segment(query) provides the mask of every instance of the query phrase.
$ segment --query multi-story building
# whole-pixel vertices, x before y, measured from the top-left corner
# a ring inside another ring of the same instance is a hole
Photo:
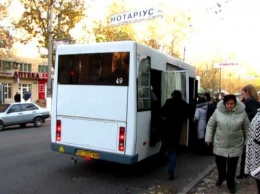
[[[9,59],[0,58],[0,85],[2,85],[3,91],[2,95],[5,103],[14,102],[14,96],[18,91],[21,95],[22,101],[23,95],[26,91],[30,91],[31,95],[31,101],[36,102],[34,101],[41,100],[45,100],[47,95],[47,81],[48,73],[47,75],[48,69],[47,60],[39,59],[28,59],[16,58],[15,60]]]

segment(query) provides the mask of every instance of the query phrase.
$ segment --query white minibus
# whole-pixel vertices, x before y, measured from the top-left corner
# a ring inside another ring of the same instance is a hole
[[[181,90],[185,100],[189,103],[195,98],[196,84],[196,78],[195,67],[173,57],[149,47],[133,41],[120,41],[118,42],[108,42],[89,44],[67,45],[62,45],[57,48],[55,64],[55,73],[53,82],[53,86],[51,120],[51,149],[58,152],[72,155],[73,158],[82,157],[86,159],[96,159],[109,161],[124,164],[133,164],[155,155],[163,157],[167,151],[165,148],[165,144],[161,137],[160,114],[160,108],[171,94],[173,90]],[[188,145],[189,140],[189,124],[187,122],[183,129],[181,144]]]

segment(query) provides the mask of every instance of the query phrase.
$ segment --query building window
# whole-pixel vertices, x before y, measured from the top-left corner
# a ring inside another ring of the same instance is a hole
[[[23,72],[32,72],[32,64],[22,63],[18,64],[20,65],[20,71]]]
[[[3,70],[12,70],[12,62],[11,61],[1,60],[0,61],[0,69]]]
[[[4,98],[7,99],[11,99],[12,97],[12,84],[10,83],[3,83],[4,89]]]
[[[24,96],[25,92],[31,91],[29,92],[33,91],[31,89],[31,84],[19,84],[19,90],[21,94],[21,96]]]
[[[46,65],[39,65],[38,68],[38,72],[41,73],[47,73],[48,71],[48,66]]]

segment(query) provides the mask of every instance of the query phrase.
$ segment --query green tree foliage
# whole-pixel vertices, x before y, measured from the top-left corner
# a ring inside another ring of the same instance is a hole
[[[172,12],[170,7],[166,4],[164,4],[163,9],[163,17],[151,20],[142,21],[137,23],[132,23],[124,24],[116,26],[110,26],[110,17],[117,14],[132,11],[134,11],[125,5],[127,4],[123,1],[113,0],[109,7],[110,12],[108,14],[105,22],[101,21],[96,22],[94,29],[94,33],[96,37],[96,42],[105,41],[134,40],[138,42],[152,47],[158,50],[160,50],[178,58],[182,58],[183,50],[183,46],[182,41],[186,38],[188,33],[192,31],[191,24],[191,18],[188,12],[181,11],[179,12]]]
[[[0,16],[0,20],[4,19],[7,15],[8,11],[7,13],[7,9],[10,4],[10,0],[8,1],[1,1],[0,4],[0,14],[1,12]]]
[[[221,82],[220,81],[220,70],[215,68],[214,67],[214,63],[211,64],[198,67],[197,68],[197,75],[200,76],[200,87],[204,89],[206,91],[211,93],[212,94],[218,93],[219,91]]]
[[[200,78],[200,87],[204,90],[211,93],[212,95],[215,94],[219,93],[219,89],[226,91],[229,93],[238,93],[240,92],[242,87],[248,84],[252,84],[257,88],[255,89],[260,90],[260,76],[257,75],[254,71],[246,69],[243,67],[224,67],[220,69],[219,68],[215,69],[213,64],[215,64],[218,62],[212,62],[205,65],[201,65],[196,67],[197,69],[197,74]],[[241,68],[240,72],[239,70],[238,72],[237,68]]]
[[[96,42],[104,42],[115,41],[130,40],[134,40],[134,35],[133,37],[134,32],[129,29],[129,27],[123,26],[116,26],[112,27],[100,25],[99,24],[97,28],[96,26],[93,30],[95,34],[96,40]]]
[[[116,41],[131,40],[135,40],[135,32],[131,25],[127,24],[126,25],[110,26],[110,16],[113,15],[124,12],[126,8],[123,3],[124,2],[113,1],[110,6],[110,11],[106,18],[104,23],[102,20],[100,20],[95,22],[95,26],[93,29],[96,39],[97,42],[103,42]]]
[[[190,17],[188,13],[179,12],[175,13],[172,13],[166,12],[163,17],[164,18],[158,18],[154,20],[151,20],[146,22],[147,24],[146,37],[141,37],[140,42],[162,51],[168,54],[177,58],[182,59],[183,49],[183,42],[187,36],[190,31],[191,33],[192,29],[190,23],[191,18]],[[164,10],[167,10],[166,6]]]
[[[53,29],[52,33],[53,35],[53,39],[66,39],[71,40],[70,31],[84,16],[84,0],[48,0],[50,1],[44,0],[20,0],[24,7],[24,12],[20,20],[14,23],[15,27],[19,29],[25,30],[27,34],[24,37],[21,41],[26,42],[33,38],[37,38],[40,46],[47,48],[48,44],[48,34],[49,18],[50,14],[49,10],[50,10],[51,1],[53,1],[53,25],[52,23]]]
[[[0,48],[9,49],[12,47],[13,39],[13,38],[10,33],[9,31],[4,28],[1,28],[0,26]]]
[[[4,25],[0,22],[0,57],[6,57],[11,54],[8,52],[12,46],[13,42],[13,38],[10,33],[8,27]],[[0,21],[4,21],[8,16],[8,8],[10,5],[11,1],[9,0],[7,1],[1,1],[0,4]]]

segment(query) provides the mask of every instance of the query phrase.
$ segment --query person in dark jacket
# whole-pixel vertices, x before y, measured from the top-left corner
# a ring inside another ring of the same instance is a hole
[[[21,96],[17,91],[14,97],[14,101],[17,102],[21,102]]]
[[[257,113],[257,109],[260,108],[259,99],[257,92],[255,88],[252,84],[249,84],[244,87],[243,87],[241,91],[243,102],[244,102],[246,107],[245,110],[247,114],[250,121],[252,121],[252,120],[256,114]]]
[[[169,153],[169,162],[168,167],[169,179],[172,180],[174,179],[174,172],[176,164],[176,156],[177,150],[180,140],[181,133],[183,124],[188,118],[189,114],[189,107],[187,103],[182,99],[182,95],[181,91],[175,89],[172,93],[172,98],[166,100],[165,104],[162,108],[162,116],[165,121],[165,133],[164,137],[168,147]]]
[[[207,109],[206,124],[214,112],[216,108],[217,103],[213,101],[210,95],[210,93],[205,93],[205,97],[207,101],[208,105]]]
[[[26,102],[31,98],[31,94],[30,91],[26,91],[23,96],[23,98],[25,101]]]
[[[257,112],[257,109],[260,108],[260,106],[257,92],[255,88],[252,84],[247,84],[249,85],[244,86],[241,91],[242,97],[242,101],[244,102],[245,106],[245,110],[250,121],[251,122]],[[244,150],[242,156],[241,155],[240,171],[239,175],[235,178],[241,179],[245,178],[248,176],[244,174],[245,162],[245,154],[246,156],[245,149],[246,149],[244,146]]]

